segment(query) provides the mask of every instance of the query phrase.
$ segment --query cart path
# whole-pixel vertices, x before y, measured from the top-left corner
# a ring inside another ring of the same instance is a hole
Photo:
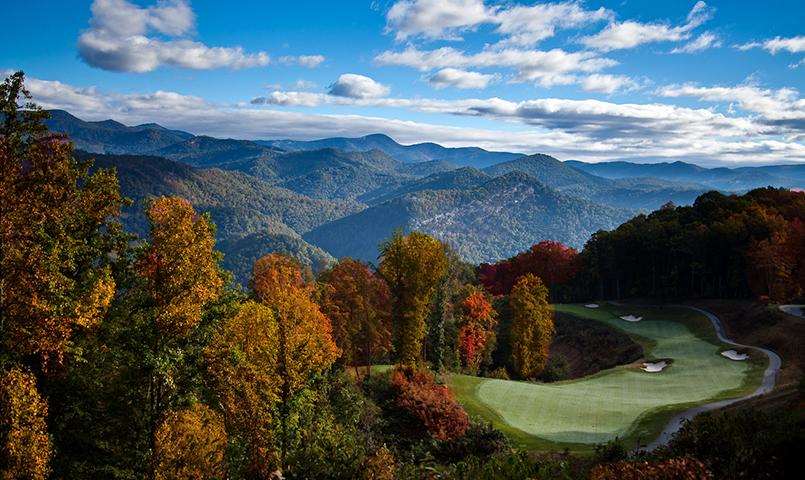
[[[769,358],[769,364],[765,371],[761,384],[753,393],[742,397],[727,399],[694,407],[675,415],[669,422],[657,438],[653,442],[646,446],[646,450],[652,450],[667,443],[676,432],[680,430],[685,420],[691,419],[701,413],[722,408],[735,403],[763,395],[772,391],[781,365],[781,359],[776,353],[768,349],[760,347],[740,344],[728,338],[725,333],[722,323],[716,315],[708,311],[696,307],[685,305],[671,305],[671,306],[689,309],[705,315],[711,322],[720,341],[732,346],[763,352]]]

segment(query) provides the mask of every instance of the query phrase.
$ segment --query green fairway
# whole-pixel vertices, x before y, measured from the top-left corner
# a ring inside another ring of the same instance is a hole
[[[680,308],[640,308],[603,306],[596,310],[574,305],[558,305],[556,310],[607,323],[626,332],[643,344],[648,358],[670,358],[674,362],[661,373],[647,373],[634,366],[622,366],[580,379],[549,384],[489,379],[456,375],[449,380],[459,399],[470,413],[485,418],[507,433],[517,442],[533,448],[570,446],[581,449],[619,436],[631,443],[653,439],[673,413],[707,401],[735,396],[751,391],[759,384],[765,362],[758,358],[751,362],[735,362],[718,355],[724,347],[718,344],[709,321],[703,315]],[[645,318],[639,322],[627,322],[618,317],[628,313]]]

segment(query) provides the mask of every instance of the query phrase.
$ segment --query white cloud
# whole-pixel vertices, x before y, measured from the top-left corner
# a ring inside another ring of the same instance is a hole
[[[483,89],[487,87],[489,83],[499,78],[499,75],[493,74],[485,74],[453,68],[445,68],[428,77],[428,82],[433,86],[438,89],[449,87],[453,87],[461,89]]]
[[[318,66],[325,61],[325,57],[321,55],[301,55],[299,56],[283,56],[278,58],[278,62],[282,64],[289,65],[297,65],[309,68],[314,68]]]
[[[774,55],[783,50],[793,53],[798,53],[805,52],[805,36],[797,36],[789,38],[781,38],[780,36],[760,42],[752,42],[736,46],[740,50],[747,50],[755,48],[762,48]]]
[[[574,74],[581,73],[593,73],[617,64],[614,60],[600,57],[593,52],[569,52],[559,49],[546,51],[515,49],[487,49],[475,54],[466,54],[462,51],[449,47],[444,47],[434,50],[420,50],[410,47],[405,50],[398,52],[385,51],[374,59],[381,65],[400,65],[419,69],[423,71],[446,68],[484,68],[497,67],[512,68],[517,72],[514,81],[521,82],[534,82],[546,87],[559,84],[568,84],[576,81]]]
[[[497,31],[507,37],[499,43],[503,45],[531,46],[544,39],[552,37],[558,28],[570,28],[582,26],[603,20],[609,20],[613,18],[613,13],[602,7],[596,10],[585,10],[580,2],[570,1],[568,2],[536,4],[531,6],[519,5],[506,9],[500,9],[494,16],[493,21],[499,24]]]
[[[334,96],[363,99],[364,98],[373,98],[382,97],[388,94],[390,90],[389,87],[377,82],[369,77],[361,75],[348,73],[349,74],[343,74],[330,86],[329,93]]]
[[[387,31],[394,31],[397,40],[404,40],[410,37],[420,36],[432,39],[458,39],[458,33],[485,22],[489,19],[492,12],[486,8],[482,0],[405,0],[395,3],[387,13]]]
[[[691,84],[672,85],[661,88],[657,91],[658,95],[669,98],[690,97],[709,102],[725,102],[736,105],[744,111],[760,114],[760,120],[768,124],[782,126],[805,133],[805,100],[800,99],[798,90],[790,88],[782,88],[777,90],[765,89],[750,84],[728,87],[719,86],[715,87],[703,87]]]
[[[585,46],[603,51],[633,48],[643,44],[667,41],[678,41],[688,39],[690,35],[690,31],[712,18],[713,10],[702,1],[698,1],[688,14],[686,24],[674,27],[661,23],[642,23],[635,21],[612,22],[606,28],[597,34],[590,36],[584,37],[580,40]]]
[[[620,90],[630,90],[638,88],[638,84],[628,76],[603,74],[592,74],[582,79],[581,84],[583,90],[588,91],[610,94]]]
[[[481,0],[403,0],[395,3],[387,14],[387,31],[395,33],[395,37],[398,41],[416,37],[422,37],[428,39],[459,40],[462,32],[476,28],[483,24],[497,25],[497,32],[505,38],[498,45],[505,46],[530,46],[554,35],[557,29],[580,27],[597,21],[613,19],[613,13],[602,7],[596,10],[586,10],[580,1],[573,0],[554,3],[545,3],[530,5],[504,5],[488,6]]]
[[[722,44],[721,40],[716,35],[709,32],[705,32],[692,41],[680,47],[674,48],[670,53],[694,53],[711,48],[719,48]]]
[[[210,47],[202,43],[184,38],[195,28],[195,15],[186,0],[164,0],[151,7],[143,8],[124,0],[94,0],[91,10],[90,28],[81,34],[78,41],[78,51],[82,59],[92,66],[108,70],[141,73],[151,71],[163,65],[195,69],[232,68],[236,69],[267,65],[270,57],[265,52],[245,53],[241,47]],[[165,40],[148,36],[151,32],[177,38]]]

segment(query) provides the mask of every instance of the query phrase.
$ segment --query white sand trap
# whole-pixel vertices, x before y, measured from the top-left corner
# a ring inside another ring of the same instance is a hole
[[[720,353],[721,355],[731,360],[738,361],[743,361],[749,358],[749,355],[744,353],[739,353],[734,350],[728,350]]]
[[[664,368],[668,366],[668,362],[664,361],[654,362],[655,363],[649,362],[643,363],[643,370],[650,373],[656,373],[661,372]]]
[[[597,304],[586,304],[585,307],[588,308],[592,309],[599,308],[599,305]]]
[[[621,316],[620,318],[626,321],[631,322],[638,322],[642,320],[644,318],[642,317],[637,317],[633,315],[627,315],[625,316]]]

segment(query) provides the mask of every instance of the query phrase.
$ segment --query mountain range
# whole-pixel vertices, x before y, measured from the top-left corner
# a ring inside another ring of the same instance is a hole
[[[397,229],[426,231],[448,243],[467,261],[482,262],[508,257],[543,239],[558,240],[579,249],[594,231],[613,228],[637,212],[651,210],[669,202],[688,204],[708,190],[741,191],[768,185],[791,188],[805,187],[805,165],[708,169],[684,162],[649,164],[618,162],[589,163],[558,160],[548,155],[493,152],[474,147],[450,148],[431,143],[401,145],[382,133],[355,138],[338,137],[311,141],[219,139],[166,128],[156,124],[128,126],[113,120],[86,122],[62,110],[52,110],[47,124],[52,131],[68,134],[83,158],[95,158],[95,168],[116,168],[123,193],[136,202],[125,211],[124,222],[133,231],[144,236],[147,226],[142,211],[143,202],[154,195],[179,195],[189,199],[199,211],[209,212],[218,227],[219,248],[225,253],[224,264],[242,284],[248,277],[253,260],[273,250],[288,253],[313,270],[323,268],[338,257],[348,256],[375,262],[379,244]]]

